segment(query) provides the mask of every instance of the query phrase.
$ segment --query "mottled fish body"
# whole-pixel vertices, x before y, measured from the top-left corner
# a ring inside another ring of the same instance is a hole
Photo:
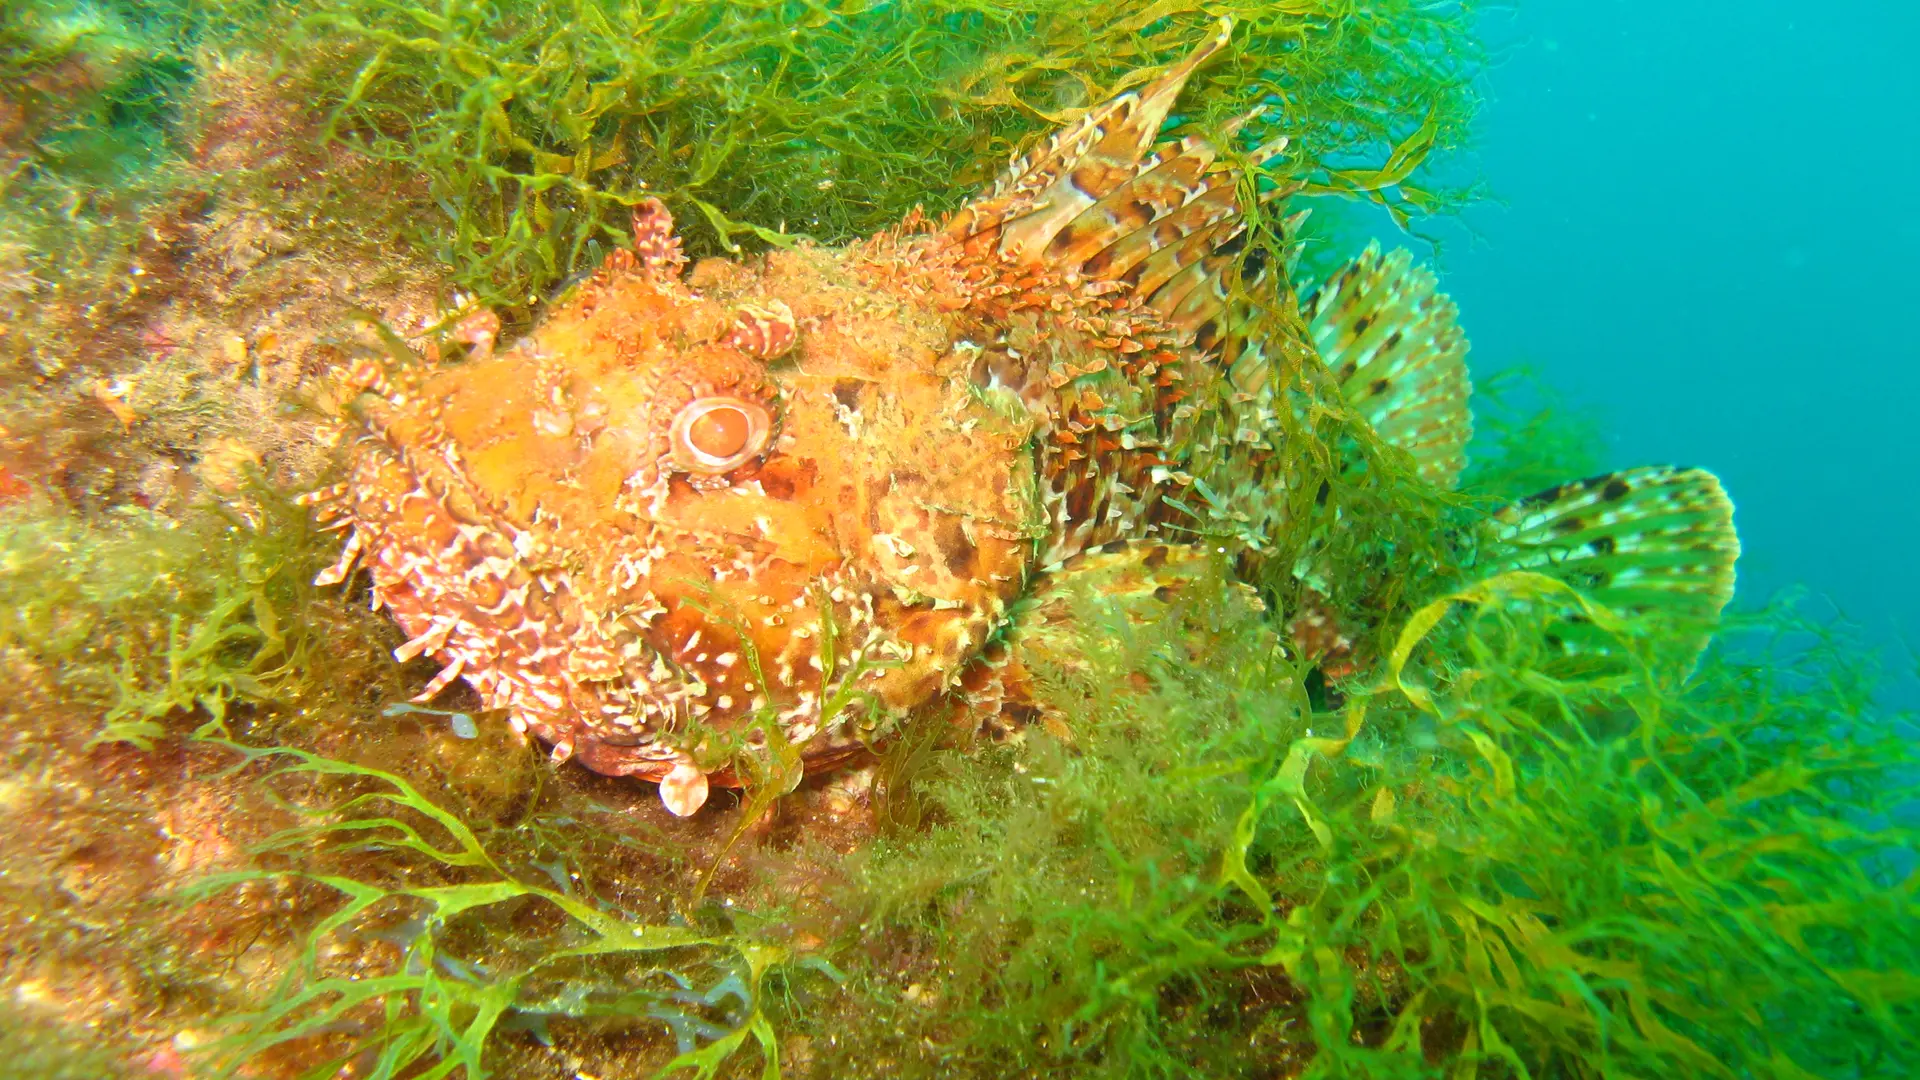
[[[1154,82],[1102,105],[1015,161],[995,186],[941,223],[919,220],[845,249],[796,246],[746,266],[712,259],[687,272],[665,208],[650,200],[634,217],[634,242],[560,300],[525,339],[495,353],[489,336],[464,362],[366,374],[349,480],[313,501],[349,538],[329,582],[366,566],[374,596],[408,636],[397,657],[430,656],[443,666],[421,698],[464,679],[487,707],[594,771],[656,780],[674,813],[697,810],[712,782],[729,783],[740,746],[774,736],[798,745],[810,771],[851,758],[915,710],[968,697],[1023,601],[1078,575],[1140,590],[1193,561],[1189,542],[1223,503],[1246,543],[1242,566],[1259,561],[1262,538],[1290,529],[1286,372],[1322,362],[1339,394],[1436,487],[1458,480],[1470,429],[1463,341],[1449,303],[1405,256],[1369,250],[1304,302],[1295,302],[1284,265],[1243,266],[1242,173],[1202,138],[1153,144],[1188,75],[1229,40],[1228,26]],[[1645,469],[1557,489],[1503,512],[1486,526],[1503,566],[1601,576],[1623,596],[1686,597],[1710,616],[1726,601],[1736,549],[1727,502],[1708,473]],[[1292,613],[1299,648],[1332,656],[1340,633]],[[1252,151],[1255,164],[1279,152],[1278,142]]]

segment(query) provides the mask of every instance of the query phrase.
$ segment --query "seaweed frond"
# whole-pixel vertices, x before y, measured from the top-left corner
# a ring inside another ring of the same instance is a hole
[[[39,506],[14,507],[0,514],[0,645],[26,650],[75,696],[102,709],[103,726],[94,741],[127,741],[145,748],[166,732],[161,720],[198,710],[205,725],[222,728],[233,705],[276,701],[279,686],[309,667],[315,646],[299,613],[307,609],[317,551],[299,509],[268,492],[263,504],[276,519],[269,524],[210,509],[183,522],[130,506],[97,521]]]
[[[1463,1069],[1506,1075],[1899,1076],[1920,1063],[1916,878],[1910,864],[1920,834],[1895,814],[1914,749],[1871,705],[1871,679],[1825,629],[1782,610],[1745,618],[1688,684],[1675,685],[1651,660],[1661,644],[1561,584],[1521,573],[1434,599],[1400,624],[1384,678],[1334,711],[1312,711],[1288,665],[1226,643],[1202,678],[1150,629],[1125,648],[1088,643],[1105,686],[1135,686],[1152,671],[1158,692],[1109,696],[1091,713],[1068,696],[1072,750],[1035,732],[1026,749],[921,782],[943,826],[897,843],[869,862],[863,884],[877,904],[872,933],[939,943],[939,1009],[870,1002],[911,1038],[939,1029],[947,1061],[1010,1061],[1085,1075],[1224,1075],[1281,1060],[1290,1075],[1423,1076]],[[1563,601],[1649,662],[1614,669],[1607,679],[1551,678],[1530,661]]]
[[[266,770],[261,782],[329,778],[345,782],[352,795],[307,813],[313,820],[270,837],[255,854],[299,853],[298,868],[245,870],[210,876],[182,893],[187,902],[263,880],[299,879],[336,891],[344,901],[307,931],[301,955],[257,1010],[228,1019],[232,1031],[207,1051],[229,1074],[274,1057],[319,1063],[302,1074],[323,1077],[352,1061],[362,1077],[489,1076],[490,1040],[509,1030],[529,1031],[545,1042],[548,1023],[560,1020],[662,1027],[678,1045],[659,1075],[686,1070],[710,1078],[749,1038],[760,1048],[769,1074],[777,1074],[779,1046],[762,1003],[768,970],[795,962],[786,948],[719,928],[644,922],[579,888],[564,855],[512,870],[459,815],[440,806],[400,775],[287,747],[254,747],[213,739]],[[312,868],[318,863],[353,851],[385,853],[387,882]]]
[[[653,6],[592,0],[505,4],[475,0],[425,7],[360,0],[329,0],[302,21],[291,46],[315,98],[329,110],[327,134],[369,156],[404,164],[428,180],[431,223],[417,232],[467,287],[499,306],[521,305],[626,241],[627,208],[655,193],[672,205],[696,255],[791,243],[799,233],[833,243],[893,225],[915,206],[949,209],[985,183],[1008,152],[1185,51],[1219,15],[1236,14],[1245,28],[1235,52],[1205,73],[1183,119],[1219,122],[1261,104],[1266,110],[1244,137],[1288,135],[1316,190],[1377,200],[1402,217],[1456,206],[1465,193],[1421,186],[1428,156],[1459,144],[1479,99],[1473,83],[1480,61],[1467,6],[1400,0],[1184,6],[1051,0],[1011,5],[935,0],[901,4],[685,3]],[[1345,164],[1358,159],[1385,163],[1370,173]]]

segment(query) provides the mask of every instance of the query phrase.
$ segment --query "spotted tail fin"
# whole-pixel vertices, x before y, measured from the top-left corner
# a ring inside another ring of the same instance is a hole
[[[1464,361],[1469,345],[1457,324],[1455,305],[1435,289],[1436,279],[1429,271],[1413,265],[1411,255],[1403,249],[1383,256],[1377,242],[1331,278],[1302,305],[1314,343],[1342,386],[1343,394],[1385,441],[1411,453],[1423,478],[1442,488],[1453,488],[1466,464],[1465,448],[1473,429],[1467,401],[1471,389]]]
[[[1491,574],[1515,570],[1537,571],[1576,586],[1595,601],[1625,616],[1656,619],[1672,632],[1684,667],[1689,667],[1707,642],[1722,610],[1733,594],[1739,543],[1732,521],[1733,507],[1715,475],[1699,469],[1648,466],[1557,485],[1518,501],[1493,515],[1490,534],[1492,558],[1479,568]],[[1610,648],[1595,631],[1575,624],[1562,628],[1568,651],[1607,652]]]

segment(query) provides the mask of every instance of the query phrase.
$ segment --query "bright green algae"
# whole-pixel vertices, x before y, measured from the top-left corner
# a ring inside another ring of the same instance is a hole
[[[1219,15],[1241,18],[1240,47],[1204,72],[1205,94],[1189,95],[1213,124],[1263,103],[1248,138],[1284,131],[1295,141],[1291,160],[1328,190],[1365,192],[1404,214],[1453,206],[1463,192],[1424,189],[1409,180],[1430,149],[1458,145],[1477,103],[1469,8],[1393,0],[1223,4],[971,3],[445,3],[435,6],[325,0],[289,28],[279,12],[202,2],[130,7],[40,1],[13,8],[0,30],[8,70],[22,76],[78,65],[82,94],[35,93],[27,103],[40,188],[57,195],[88,170],[71,145],[117,138],[140,143],[142,172],[165,137],[164,88],[190,70],[194,49],[284,43],[283,65],[325,110],[323,137],[401,166],[421,182],[373,204],[333,206],[379,239],[400,233],[446,262],[461,284],[500,304],[523,304],[626,239],[626,209],[651,192],[667,198],[697,255],[804,234],[832,243],[891,226],[917,205],[945,211],[985,184],[1008,153],[1079,108],[1138,81],[1142,69],[1185,51]],[[1386,168],[1349,168],[1363,156]]]
[[[1091,718],[1080,754],[1053,747],[956,768],[926,786],[946,826],[874,855],[865,879],[891,917],[943,943],[939,1012],[908,1006],[893,1017],[916,1034],[968,1024],[954,1056],[984,1066],[1000,1057],[1066,1062],[1100,1075],[1232,1075],[1260,1067],[1327,1075],[1698,1075],[1882,1075],[1914,1060],[1910,1036],[1894,1027],[1911,1011],[1912,886],[1873,857],[1912,842],[1910,831],[1880,828],[1908,747],[1869,715],[1859,678],[1831,646],[1784,658],[1781,672],[1715,657],[1688,693],[1635,679],[1613,689],[1545,685],[1517,661],[1538,637],[1483,610],[1467,629],[1451,685],[1420,707],[1391,689],[1357,694],[1342,713],[1316,713],[1288,689],[1297,673],[1259,652],[1229,651],[1220,670],[1169,670],[1163,694]],[[1135,641],[1116,675],[1165,644]],[[1820,697],[1786,688],[1803,678],[1822,682]]]
[[[457,716],[395,709],[421,681],[383,658],[391,627],[306,583],[331,554],[271,485],[173,514],[26,500],[0,512],[0,639],[9,655],[8,771],[90,776],[113,806],[74,813],[65,827],[152,831],[136,785],[182,757],[251,825],[244,867],[197,877],[162,902],[26,887],[5,894],[10,945],[95,962],[137,956],[134,996],[172,1017],[209,1017],[190,1047],[213,1067],[323,1076],[549,1075],[568,1052],[605,1074],[794,1075],[1878,1076],[1916,1069],[1913,834],[1892,812],[1914,766],[1844,635],[1780,611],[1742,618],[1690,679],[1652,662],[1570,673],[1545,660],[1543,613],[1581,603],[1522,575],[1468,590],[1446,538],[1479,504],[1590,470],[1591,431],[1556,412],[1494,411],[1464,498],[1428,492],[1346,415],[1317,416],[1300,435],[1320,452],[1300,466],[1357,529],[1283,537],[1275,568],[1311,552],[1386,662],[1334,694],[1277,649],[1267,622],[1205,595],[1179,621],[1142,633],[1088,606],[1085,667],[1042,674],[1072,741],[1035,731],[1015,745],[948,747],[932,729],[907,733],[881,766],[884,836],[850,846],[817,820],[746,833],[771,784],[714,831],[660,820],[625,786],[545,764],[482,716],[477,742],[453,734]],[[838,241],[965,198],[1022,141],[1142,67],[1184,52],[1213,13],[1241,13],[1243,39],[1188,94],[1198,120],[1216,122],[1266,97],[1298,149],[1285,167],[1415,212],[1448,204],[1398,173],[1460,138],[1474,105],[1468,12],[1396,2],[1187,5],[393,5],[340,0],[311,9],[279,63],[312,110],[314,144],[390,161],[387,198],[346,200],[341,186],[275,187],[315,232],[404,245],[443,261],[451,282],[520,305],[624,240],[624,207],[650,190],[667,196],[698,250],[782,242],[783,230]],[[88,92],[45,97],[20,133],[5,213],[35,229],[22,263],[71,296],[89,298],[140,253],[143,214],[197,183],[165,80],[287,28],[272,13],[189,5],[135,19],[111,6],[10,7],[5,70],[34,78],[81,63]],[[225,984],[207,960],[164,947],[180,913],[223,902],[279,952],[269,978]],[[272,182],[266,170],[213,177],[244,187]],[[1625,627],[1636,657],[1659,648]]]
[[[943,212],[985,184],[1006,155],[1065,116],[1140,79],[1140,69],[1183,52],[1222,14],[1242,17],[1241,47],[1205,73],[1209,92],[1193,97],[1215,122],[1264,102],[1269,110],[1246,134],[1288,133],[1296,155],[1329,188],[1376,191],[1396,208],[1434,209],[1448,197],[1399,183],[1432,146],[1456,144],[1478,100],[1469,84],[1479,53],[1465,33],[1468,10],[1389,0],[1358,6],[1325,0],[1266,5],[924,2],[900,4],[760,2],[651,5],[450,3],[433,10],[357,0],[331,0],[302,23],[303,42],[337,50],[351,82],[333,89],[329,132],[351,144],[424,170],[438,215],[436,249],[468,285],[509,304],[597,261],[595,252],[625,239],[624,208],[654,189],[676,210],[696,254],[806,234],[832,243],[893,225],[915,206]],[[1336,169],[1331,163],[1403,145],[1383,171]]]

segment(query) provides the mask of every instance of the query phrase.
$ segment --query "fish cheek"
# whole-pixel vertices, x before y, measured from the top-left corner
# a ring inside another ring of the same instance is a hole
[[[640,457],[630,442],[622,438],[603,436],[595,439],[591,451],[580,461],[575,474],[582,498],[602,515],[614,507],[628,479],[639,465]]]
[[[804,691],[819,695],[819,669],[808,664],[820,620],[813,607],[815,571],[780,558],[753,558],[739,550],[709,543],[696,548],[677,547],[655,565],[650,588],[666,612],[651,621],[645,634],[648,644],[706,687],[700,699],[711,711],[708,721],[725,727],[766,701],[788,708]],[[742,572],[751,558],[752,572]]]
[[[745,480],[759,483],[768,498],[786,502],[803,501],[812,498],[820,473],[818,463],[811,459],[782,454],[768,458],[746,475]]]
[[[979,557],[979,548],[969,536],[962,520],[958,516],[947,515],[940,519],[934,532],[935,546],[943,565],[949,574],[958,579],[969,580],[977,577]]]

